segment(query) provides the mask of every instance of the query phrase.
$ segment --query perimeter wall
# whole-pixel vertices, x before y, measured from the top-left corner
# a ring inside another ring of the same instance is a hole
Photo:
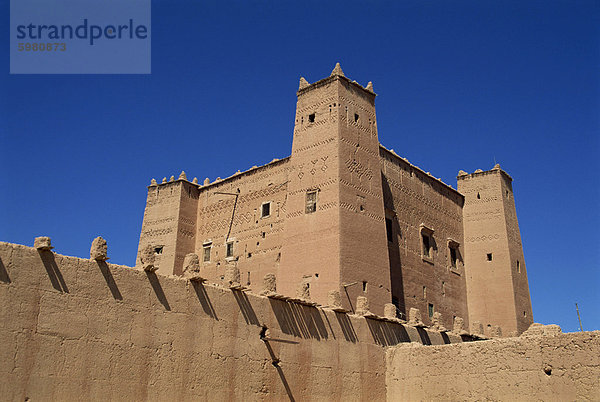
[[[148,273],[132,268],[61,255],[24,246],[0,242],[0,393],[4,400],[332,400],[480,399],[485,395],[492,399],[514,399],[513,386],[503,385],[503,381],[521,378],[519,399],[545,399],[549,396],[564,399],[598,399],[600,337],[599,333],[569,334],[536,339],[523,337],[462,344],[460,337],[268,298],[211,285],[194,285],[187,280]],[[551,376],[544,373],[544,363],[553,367]],[[467,384],[471,392],[461,391],[460,384]]]

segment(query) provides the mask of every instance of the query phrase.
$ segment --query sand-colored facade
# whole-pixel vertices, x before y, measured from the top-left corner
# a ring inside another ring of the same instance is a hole
[[[463,400],[597,400],[600,396],[600,332],[562,334],[557,326],[534,325],[521,336],[469,342],[470,337],[372,317],[361,316],[240,291],[105,262],[106,253],[93,247],[90,260],[59,255],[41,243],[35,248],[0,242],[0,377],[0,392],[4,401],[180,400],[221,401],[331,400],[336,401]]]
[[[462,318],[467,326],[482,327],[484,332],[521,333],[533,322],[527,279],[510,177],[496,165],[491,171],[458,176],[458,191],[379,144],[373,85],[363,86],[347,78],[338,64],[330,76],[311,84],[301,77],[294,124],[291,156],[212,182],[187,181],[186,174],[150,184],[139,246],[140,253],[151,246],[155,251],[159,273],[181,275],[186,254],[193,253],[199,255],[201,276],[215,283],[224,280],[228,266],[239,270],[241,285],[256,289],[267,274],[276,274],[278,293],[294,297],[300,289],[318,304],[327,305],[330,292],[339,292],[344,309],[354,311],[357,296],[367,297],[372,312],[382,314],[385,303],[395,303],[399,319],[407,319],[411,308],[419,309],[426,324],[432,324],[433,313],[441,313],[444,326],[451,329],[456,317]],[[491,264],[482,263],[491,252]],[[476,192],[485,199],[472,199]]]

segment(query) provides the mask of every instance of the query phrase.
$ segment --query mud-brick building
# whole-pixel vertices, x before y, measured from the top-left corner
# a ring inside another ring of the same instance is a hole
[[[400,318],[405,318],[410,308],[419,308],[427,325],[436,311],[442,314],[444,327],[452,328],[454,317],[491,327],[500,326],[504,335],[523,332],[533,322],[527,277],[510,176],[497,165],[489,171],[459,172],[456,190],[379,144],[372,82],[365,87],[346,78],[338,63],[330,76],[312,84],[301,78],[298,92],[291,156],[212,182],[188,181],[185,175],[149,185],[139,250],[153,246],[161,274],[181,274],[185,254],[196,253],[200,258],[202,276],[216,282],[222,280],[228,267],[234,265],[240,270],[242,285],[259,288],[265,274],[276,274],[278,293],[293,296],[300,285],[308,286],[312,301],[326,305],[329,291],[339,290],[344,308],[352,311],[358,296],[367,296],[372,312],[381,313],[385,303],[395,303]]]

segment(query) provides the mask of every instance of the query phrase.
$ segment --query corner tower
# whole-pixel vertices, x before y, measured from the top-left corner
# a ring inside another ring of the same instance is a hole
[[[340,291],[344,307],[353,311],[357,296],[368,296],[374,312],[383,313],[383,304],[391,302],[389,263],[388,258],[378,139],[374,101],[376,96],[371,83],[364,87],[345,77],[338,63],[330,76],[312,84],[301,77],[297,103],[289,177],[283,245],[278,277],[278,288],[285,294],[292,294],[301,283],[308,283],[312,299],[326,305],[328,292],[335,290]]]
[[[148,193],[139,244],[136,265],[140,264],[140,252],[149,245],[153,247],[156,257],[155,263],[158,267],[158,272],[164,275],[182,274],[184,255],[194,252],[196,227],[196,218],[199,192],[197,183],[188,182],[183,171],[177,180],[173,177],[167,182],[165,177],[161,183],[157,183],[154,179],[148,189]]]
[[[469,318],[470,323],[479,322],[485,326],[500,326],[505,336],[515,333],[519,334],[526,330],[533,321],[528,282],[514,200],[511,177],[497,165],[490,171],[477,170],[472,175],[461,171],[457,179],[458,189],[465,197],[463,213],[465,248],[465,264]]]

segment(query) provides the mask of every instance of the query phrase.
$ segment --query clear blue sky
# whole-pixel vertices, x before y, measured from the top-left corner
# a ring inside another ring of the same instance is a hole
[[[90,241],[99,234],[108,239],[111,262],[134,265],[148,183],[186,171],[189,178],[222,177],[290,154],[297,86],[300,75],[313,82],[328,75],[338,60],[347,76],[363,84],[374,81],[380,142],[455,187],[457,170],[490,169],[497,160],[512,177],[529,278],[535,322],[557,323],[566,331],[578,330],[575,302],[579,303],[584,329],[600,329],[600,182],[599,112],[600,108],[600,1],[430,1],[258,2],[152,1],[152,75],[9,75],[8,44],[9,1],[2,0],[2,73],[0,77],[0,167],[5,181],[0,196],[0,240],[31,245],[35,236],[50,235],[58,253],[89,258]]]

